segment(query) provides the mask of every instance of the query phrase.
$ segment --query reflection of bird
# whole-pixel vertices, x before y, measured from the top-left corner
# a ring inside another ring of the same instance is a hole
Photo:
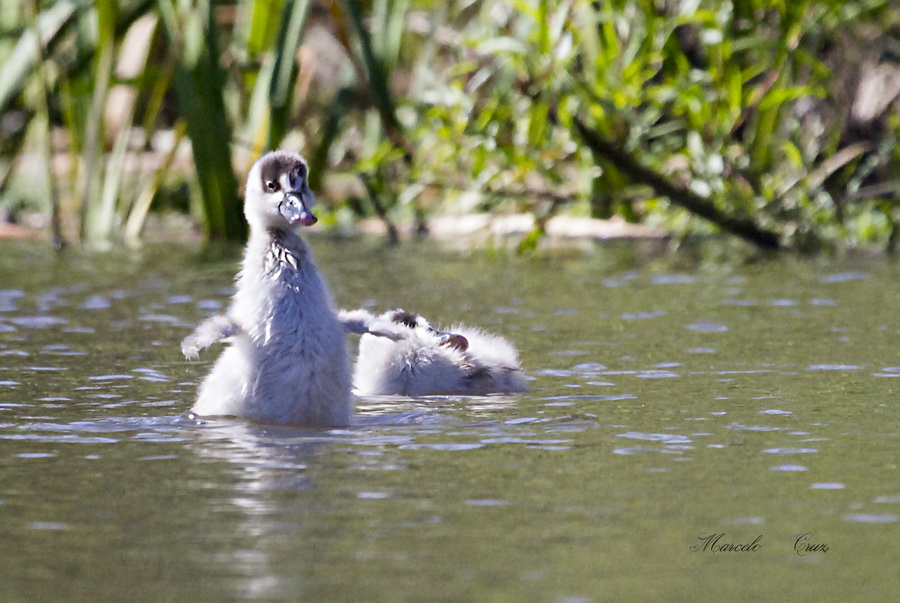
[[[363,310],[340,312],[341,320],[349,330],[362,333],[354,374],[354,385],[358,393],[364,395],[397,394],[414,396],[436,394],[479,394],[521,392],[527,389],[516,349],[507,340],[475,328],[458,325],[448,332],[435,329],[422,317],[415,313],[402,310],[391,311],[377,317]],[[353,323],[360,326],[356,329],[350,327]]]
[[[300,155],[277,150],[258,159],[248,175],[244,211],[251,229],[235,294],[226,315],[213,316],[199,325],[182,343],[182,350],[187,358],[196,358],[200,350],[229,337],[232,344],[222,353],[201,386],[192,412],[199,416],[236,416],[268,423],[319,426],[347,425],[350,418],[350,369],[345,347],[345,332],[333,310],[330,292],[314,263],[309,248],[293,229],[295,225],[309,226],[317,221],[311,210],[315,200],[307,184],[307,165]]]

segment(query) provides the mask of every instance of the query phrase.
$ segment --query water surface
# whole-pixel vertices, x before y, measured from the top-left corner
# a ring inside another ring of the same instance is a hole
[[[194,422],[182,417],[218,348],[195,363],[182,360],[178,344],[200,319],[226,306],[239,250],[163,246],[106,255],[72,251],[57,257],[35,243],[0,242],[0,528],[5,550],[0,566],[0,599],[7,601],[68,600],[440,600],[453,601],[778,600],[816,597],[820,600],[892,600],[900,588],[897,570],[900,505],[898,384],[900,380],[897,265],[877,259],[779,260],[751,265],[700,262],[686,256],[654,258],[635,245],[610,245],[588,253],[523,260],[500,254],[448,255],[428,246],[386,250],[371,242],[313,239],[316,256],[340,306],[416,309],[434,322],[467,322],[504,335],[519,346],[532,391],[520,396],[360,399],[352,428],[325,430],[268,427],[237,421]]]

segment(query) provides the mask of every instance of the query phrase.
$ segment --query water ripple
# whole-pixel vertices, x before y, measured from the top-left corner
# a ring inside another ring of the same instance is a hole
[[[507,437],[493,437],[481,439],[481,442],[485,444],[517,444],[540,445],[560,445],[571,444],[573,440],[565,439],[532,439],[513,436],[509,436]]]
[[[543,376],[558,377],[567,377],[572,376],[572,372],[567,370],[549,369],[541,369],[534,372],[535,375]]]
[[[176,326],[184,326],[186,323],[177,317],[165,314],[144,314],[139,317],[139,320],[146,322],[151,322],[169,324]]]
[[[650,369],[651,370],[644,370],[637,372],[636,377],[643,379],[665,379],[676,378],[680,376],[678,373],[670,371]]]
[[[692,275],[676,274],[661,274],[653,276],[649,279],[649,282],[654,285],[690,284],[694,283],[696,279]]]
[[[195,304],[197,308],[208,310],[217,310],[221,309],[223,305],[220,301],[212,299],[204,299],[200,300]]]
[[[692,441],[689,437],[682,435],[672,434],[635,432],[634,431],[616,435],[616,437],[649,441],[662,442],[668,444],[682,444],[691,443]]]
[[[694,348],[688,348],[684,350],[688,353],[695,354],[715,354],[716,350],[712,348],[704,347],[696,347]]]
[[[461,451],[477,449],[485,447],[483,443],[444,443],[426,444],[405,444],[397,447],[402,450],[410,450],[427,449],[443,451]]]
[[[95,436],[82,436],[73,434],[55,435],[29,434],[0,434],[0,439],[6,440],[27,441],[35,441],[47,443],[67,443],[90,444],[107,444],[118,443],[119,439]]]
[[[727,332],[729,329],[727,325],[722,324],[709,321],[703,321],[695,323],[689,324],[685,326],[686,329],[699,332]]]
[[[821,283],[829,284],[846,282],[860,280],[864,280],[868,278],[868,274],[860,271],[845,271],[823,276],[820,280]]]
[[[763,517],[753,516],[747,517],[741,517],[726,519],[721,522],[726,524],[735,525],[746,524],[755,525],[762,524],[766,521]]]
[[[747,307],[756,306],[757,302],[753,300],[735,299],[725,299],[720,302],[722,305]]]
[[[575,400],[601,402],[615,401],[636,399],[636,395],[626,394],[607,396],[583,395],[564,395],[539,398],[542,401],[552,401]]]
[[[506,506],[512,503],[505,500],[491,499],[469,499],[465,501],[465,504],[470,506],[485,507],[491,507]]]
[[[629,456],[630,455],[634,455],[648,453],[679,454],[682,451],[665,448],[658,449],[638,446],[633,447],[617,448],[613,450],[613,454]]]
[[[884,367],[878,372],[872,374],[873,377],[884,378],[895,378],[900,377],[900,367],[891,366],[889,367]]]
[[[776,447],[763,450],[762,453],[781,455],[804,454],[818,453],[819,449],[807,448]]]
[[[577,373],[590,373],[602,371],[606,369],[604,365],[597,363],[584,363],[573,366],[570,370]]]
[[[148,368],[137,368],[132,372],[138,373],[142,376],[138,377],[142,380],[152,382],[167,382],[171,380],[168,377],[154,369]]]
[[[857,513],[843,515],[843,520],[850,522],[876,524],[891,523],[900,521],[900,515],[892,514],[879,514]]]
[[[649,312],[624,313],[619,316],[623,320],[641,320],[650,319],[663,316],[667,313],[663,311],[653,311]]]
[[[89,310],[100,310],[109,309],[111,306],[111,302],[103,296],[97,295],[92,295],[80,305],[80,309]]]
[[[733,423],[725,428],[739,431],[757,431],[761,432],[776,431],[786,430],[786,427],[751,425],[746,425],[738,423]]]
[[[39,315],[35,316],[20,316],[9,318],[8,321],[20,327],[36,329],[45,329],[57,326],[69,324],[67,320],[60,317],[45,315]]]
[[[27,525],[28,529],[34,530],[53,531],[65,531],[71,529],[70,525],[64,522],[32,522]]]
[[[0,312],[13,312],[17,310],[16,300],[24,296],[24,291],[17,289],[0,289]]]

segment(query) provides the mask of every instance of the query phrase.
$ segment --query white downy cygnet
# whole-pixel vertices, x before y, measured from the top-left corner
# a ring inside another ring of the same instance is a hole
[[[441,394],[460,394],[479,395],[527,391],[517,351],[513,345],[503,338],[475,328],[458,325],[446,332],[432,328],[424,318],[413,312],[394,310],[376,317],[364,310],[340,311],[339,316],[348,331],[362,333],[354,374],[354,389],[361,395],[398,395],[417,396]]]
[[[315,200],[307,184],[307,164],[299,154],[276,150],[264,156],[253,165],[247,180],[244,210],[251,231],[231,304],[226,314],[214,316],[201,323],[182,343],[182,351],[189,360],[214,343],[230,337],[230,342],[198,389],[198,399],[190,411],[197,416],[235,416],[266,423],[311,426],[343,426],[349,424],[351,413],[351,375],[345,344],[345,329],[334,312],[331,295],[311,256],[309,248],[293,229],[314,224],[317,218],[310,212]]]

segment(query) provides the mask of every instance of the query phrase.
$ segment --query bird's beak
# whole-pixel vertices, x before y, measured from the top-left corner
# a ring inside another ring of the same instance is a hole
[[[311,194],[300,191],[292,191],[286,193],[278,208],[282,216],[291,224],[300,224],[304,226],[310,226],[316,223],[317,219],[308,208],[311,203],[307,203],[304,198],[309,196],[311,199]]]

